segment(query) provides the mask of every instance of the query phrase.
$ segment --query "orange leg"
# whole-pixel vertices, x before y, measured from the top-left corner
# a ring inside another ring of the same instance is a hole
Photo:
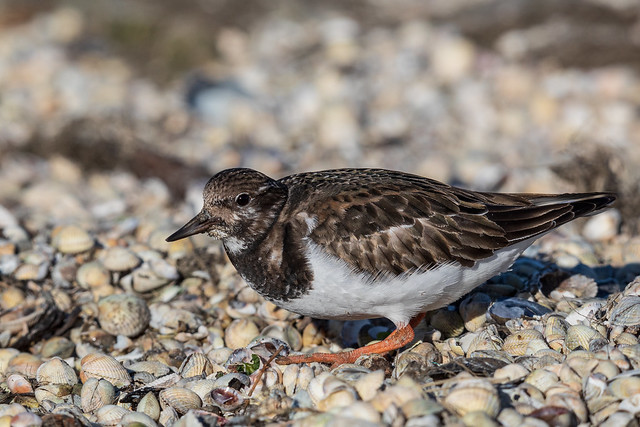
[[[368,354],[383,354],[402,347],[411,342],[414,338],[414,328],[425,318],[425,313],[421,313],[410,320],[409,324],[395,330],[386,338],[382,341],[353,350],[337,353],[317,353],[306,355],[295,355],[276,358],[276,362],[282,365],[318,362],[331,364],[335,366],[347,363],[354,363],[361,355]]]

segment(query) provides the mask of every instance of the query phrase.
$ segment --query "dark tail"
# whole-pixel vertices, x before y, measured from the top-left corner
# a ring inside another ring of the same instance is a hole
[[[514,242],[531,238],[545,233],[577,218],[596,214],[612,205],[616,198],[614,193],[577,193],[575,194],[541,195],[535,194],[523,194],[517,195],[529,201],[526,205],[512,206],[489,206],[488,218],[495,222],[505,230],[507,239]]]

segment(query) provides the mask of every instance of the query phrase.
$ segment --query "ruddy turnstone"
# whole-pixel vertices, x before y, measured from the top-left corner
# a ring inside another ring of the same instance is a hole
[[[396,325],[396,330],[383,341],[347,352],[327,354],[298,355],[278,358],[278,363],[320,362],[337,364],[354,362],[361,354],[385,353],[403,346],[414,338],[413,328],[423,319],[425,312],[450,304],[493,276],[508,269],[518,256],[540,236],[573,219],[595,213],[609,206],[616,199],[613,193],[549,194],[506,194],[470,191],[411,174],[381,169],[340,169],[297,174],[275,180],[255,170],[238,168],[221,171],[209,180],[204,189],[204,207],[194,218],[166,239],[173,241],[204,232],[222,241],[230,260],[247,283],[266,299],[287,310],[311,317],[342,320],[386,317]]]

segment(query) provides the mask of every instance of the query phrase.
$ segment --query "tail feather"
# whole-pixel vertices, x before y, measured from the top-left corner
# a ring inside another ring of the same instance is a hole
[[[612,193],[580,193],[576,194],[542,195],[534,194],[518,196],[526,198],[528,203],[519,205],[515,204],[511,206],[495,206],[494,210],[490,204],[487,215],[489,218],[504,229],[508,240],[514,242],[534,237],[545,233],[576,218],[593,215],[611,206],[616,199],[616,195]]]

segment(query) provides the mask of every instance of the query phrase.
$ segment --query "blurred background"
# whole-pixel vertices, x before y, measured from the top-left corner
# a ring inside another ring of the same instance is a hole
[[[174,223],[189,218],[200,202],[202,184],[211,174],[228,167],[252,167],[277,178],[293,172],[337,167],[382,167],[412,172],[477,190],[547,192],[612,190],[620,193],[619,217],[611,227],[636,231],[640,188],[640,10],[634,0],[400,0],[306,1],[284,0],[87,1],[7,0],[0,3],[0,204],[4,207],[5,225],[17,219],[31,232],[63,222],[80,222],[99,229],[130,215]]]

